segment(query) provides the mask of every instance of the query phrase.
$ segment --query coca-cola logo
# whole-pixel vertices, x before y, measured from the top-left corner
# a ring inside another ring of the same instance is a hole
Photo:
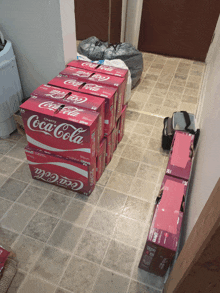
[[[74,117],[79,115],[82,112],[84,112],[84,110],[73,106],[65,106],[59,111],[63,114]],[[47,109],[51,111],[54,111],[58,109],[63,105],[61,104],[57,104],[52,101],[47,101],[38,105],[39,108],[42,108]]]
[[[82,63],[81,65],[85,67],[94,68],[96,68],[97,64],[89,63]]]
[[[62,99],[66,94],[67,93],[57,90],[53,90],[51,91],[47,94],[45,94],[45,96],[50,97],[56,99]]]
[[[77,87],[81,85],[83,83],[75,80],[66,80],[65,79],[64,84],[73,86]]]
[[[86,132],[86,129],[81,128],[83,127],[77,128],[70,124],[66,123],[62,123],[58,125],[57,125],[53,123],[48,123],[45,121],[40,121],[39,116],[37,115],[31,115],[27,121],[27,125],[28,127],[31,131],[40,132],[44,133],[45,135],[49,135],[58,139],[62,139],[62,140],[77,144],[82,144],[83,142],[83,138],[82,133]]]
[[[81,70],[75,72],[70,69],[71,73],[71,75],[82,77],[89,77],[91,74],[91,72],[89,72]]]
[[[112,71],[114,68],[106,66],[101,66],[103,67],[99,68],[105,71]]]
[[[98,74],[93,75],[90,79],[90,80],[99,81],[106,81],[110,79],[110,77],[106,75],[106,76]]]
[[[79,180],[72,180],[64,176],[59,176],[58,174],[43,170],[39,168],[34,168],[34,173],[35,171],[34,178],[39,179],[46,182],[51,183],[57,183],[57,185],[65,187],[73,190],[74,192],[83,188],[83,182],[82,182]]]
[[[74,103],[78,104],[86,102],[88,99],[89,98],[84,97],[80,97],[76,95],[72,95],[70,96],[65,100],[69,100],[74,101]]]
[[[83,87],[86,89],[88,89],[92,91],[99,91],[102,87],[103,89],[103,86],[94,84],[87,84]]]

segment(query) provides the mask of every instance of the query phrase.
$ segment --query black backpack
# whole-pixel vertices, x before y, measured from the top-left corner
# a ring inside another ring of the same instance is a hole
[[[175,131],[175,121],[175,117],[180,115],[184,117],[184,123],[180,126],[181,125],[177,125],[179,126],[178,130],[185,131],[187,132],[195,135],[194,144],[194,149],[196,148],[200,133],[200,129],[195,129],[195,126],[193,125],[194,121],[192,121],[194,117],[194,115],[189,113],[185,111],[182,111],[178,112],[174,112],[172,118],[168,117],[164,118],[164,125],[162,133],[162,148],[165,150],[170,150]]]

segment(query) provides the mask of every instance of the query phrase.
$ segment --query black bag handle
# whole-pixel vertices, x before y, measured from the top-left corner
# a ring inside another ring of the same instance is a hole
[[[186,131],[189,131],[188,128],[189,127],[191,123],[190,118],[188,112],[185,111],[181,111],[181,113],[183,113],[186,125],[185,128]]]

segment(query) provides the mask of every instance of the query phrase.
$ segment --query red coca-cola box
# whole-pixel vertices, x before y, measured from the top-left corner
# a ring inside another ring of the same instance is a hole
[[[1,246],[0,247],[0,274],[3,269],[5,265],[7,259],[10,253],[10,252],[6,250]]]
[[[192,161],[193,157],[193,151],[194,135],[189,133],[180,131],[176,131],[173,139],[167,167],[166,172],[166,174],[187,180],[189,180],[191,172]]]
[[[75,79],[69,78],[66,76],[59,75],[47,83],[51,85],[61,88],[64,88],[73,91],[75,91],[96,96],[100,97],[105,99],[105,111],[104,130],[104,134],[107,135],[111,132],[114,127],[116,111],[116,96],[117,96],[115,88],[103,86],[104,85],[100,85],[93,83],[86,83],[81,80],[83,79],[77,79],[75,76]]]
[[[112,134],[112,153],[116,150],[118,143],[118,133],[117,124],[116,127],[113,129]]]
[[[59,103],[56,101],[38,97],[32,97],[20,106],[23,121],[28,143],[31,147],[45,151],[49,151],[51,154],[58,155],[81,162],[85,162],[92,165],[95,162],[97,138],[97,126],[99,113],[94,112],[72,106],[65,102]]]
[[[123,78],[127,80],[128,75],[128,71],[129,70],[116,67],[103,65],[86,61],[80,60],[74,60],[67,64],[67,66],[69,66],[84,69],[93,71],[97,73],[104,73],[110,75],[117,76]]]
[[[85,195],[89,195],[93,190],[95,186],[96,180],[96,165],[92,164],[80,163],[76,161],[64,158],[60,156],[53,155],[48,152],[37,150],[28,146],[25,149],[26,156],[29,164],[29,166],[33,179],[39,180],[48,183],[68,189]]]
[[[122,115],[121,113],[118,129],[119,129],[118,132],[118,144],[121,141],[124,135],[124,131],[125,121],[126,111],[127,105],[125,105],[122,110]]]
[[[110,162],[111,160],[113,155],[112,146],[112,133],[111,133],[107,136],[106,137],[106,167]]]
[[[117,104],[116,121],[120,117],[123,105],[124,105],[124,100],[126,85],[126,79],[117,76],[104,74],[105,73],[96,73],[93,71],[89,71],[78,68],[67,66],[64,70],[59,73],[62,75],[67,76],[71,78],[78,77],[87,82],[87,81],[95,83],[112,87],[116,89],[117,93]]]
[[[104,126],[105,104],[105,100],[97,97],[77,92],[70,92],[72,91],[66,89],[62,89],[52,86],[43,84],[36,89],[31,93],[31,96],[33,96],[51,99],[62,101],[65,101],[65,103],[69,103],[70,105],[74,105],[81,108],[88,110],[94,111],[99,113],[98,134],[98,140],[100,144],[103,138],[104,134]]]
[[[159,276],[164,276],[171,264],[177,250],[184,210],[185,208],[184,204],[187,187],[187,181],[177,178],[165,175],[157,201],[153,218],[145,247],[139,264],[139,268]]]
[[[97,182],[103,173],[105,169],[105,165],[106,149],[106,139],[103,139],[103,140],[100,145],[98,157],[97,155],[96,175],[96,180]]]

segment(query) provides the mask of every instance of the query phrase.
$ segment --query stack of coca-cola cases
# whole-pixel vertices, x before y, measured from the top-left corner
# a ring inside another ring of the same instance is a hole
[[[66,68],[62,71],[46,85],[41,85],[33,92],[28,100],[20,106],[26,134],[28,145],[25,150],[31,173],[33,178],[78,192],[87,195],[91,194],[98,180],[111,160],[118,143],[122,140],[124,133],[124,125],[126,109],[125,100],[125,92],[127,81],[128,71],[124,69],[78,60],[74,60],[68,64]]]

